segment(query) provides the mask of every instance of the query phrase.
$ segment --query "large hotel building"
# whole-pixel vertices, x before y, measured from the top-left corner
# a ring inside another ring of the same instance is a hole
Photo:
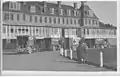
[[[10,43],[9,47],[13,45],[14,48],[16,45],[17,36],[34,36],[37,40],[37,42],[41,48],[49,48],[52,46],[52,42],[54,41],[58,41],[59,39],[63,37],[67,38],[71,38],[84,37],[88,46],[89,47],[93,47],[96,39],[102,38],[106,39],[107,38],[116,38],[116,28],[104,28],[99,26],[99,19],[92,10],[87,4],[88,3],[81,2],[81,4],[80,8],[77,8],[77,3],[73,3],[73,6],[67,5],[63,5],[61,1],[59,1],[56,3],[51,3],[45,1],[41,2],[4,2],[3,5],[3,27],[2,36],[4,49],[6,47],[8,43],[5,42],[9,41]]]

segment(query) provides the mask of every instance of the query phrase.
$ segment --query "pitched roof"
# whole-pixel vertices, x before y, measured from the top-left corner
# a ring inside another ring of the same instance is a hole
[[[43,1],[18,1],[19,3],[21,3],[22,6],[21,7],[23,8],[21,10],[17,12],[29,13],[28,14],[31,14],[29,11],[30,8],[30,5],[35,5],[37,8],[36,9],[37,11],[36,13],[32,13],[32,14],[38,14],[38,15],[41,14],[41,10],[40,10],[40,7],[43,7],[44,3]],[[58,4],[57,3],[50,3],[50,2],[46,2],[48,8],[47,8],[47,11],[49,11],[49,8],[58,8]],[[65,10],[67,9],[71,9],[71,12],[72,10],[75,10],[73,6],[70,6],[70,5],[64,5],[64,4],[61,4],[61,8]],[[75,17],[75,18],[79,18],[82,15],[80,14],[81,13],[81,7],[79,9],[76,10],[79,12],[79,15],[78,16],[72,16],[72,15],[71,16],[67,16],[67,15],[62,15],[67,17],[73,17],[74,18]],[[94,18],[94,19],[98,19],[97,16],[93,13],[93,16],[92,17],[89,17],[89,16],[84,16],[85,18]],[[89,6],[85,4],[84,7],[85,10],[91,10]],[[51,15],[51,16],[55,16],[59,14],[54,14],[54,15],[49,14],[49,12],[47,12],[41,15]],[[6,7],[2,7],[5,8],[5,10],[14,11],[14,10],[10,10],[6,8],[8,7],[8,4],[7,5],[2,5]],[[10,2],[5,2],[5,4]],[[57,12],[57,10],[55,10]],[[73,13],[70,13],[73,14]],[[6,6],[7,6],[7,7]],[[65,13],[64,13],[65,14]]]
[[[93,10],[86,4],[84,4],[84,6],[81,6],[79,9],[81,12],[82,10],[82,8],[84,7],[84,11],[92,10],[91,11]],[[93,13],[93,17],[92,18],[98,19],[98,17],[94,14],[96,13]],[[84,17],[88,17],[90,16],[86,16]]]

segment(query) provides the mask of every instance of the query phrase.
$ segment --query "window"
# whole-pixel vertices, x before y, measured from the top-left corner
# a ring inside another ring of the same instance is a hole
[[[71,24],[73,24],[72,18],[71,20]]]
[[[71,14],[71,10],[69,8],[67,11],[67,15],[70,16]]]
[[[33,27],[33,36],[35,33],[35,27]]]
[[[92,24],[94,25],[94,20],[92,20]]]
[[[23,34],[25,31],[24,27],[22,30]]]
[[[4,20],[9,20],[9,13],[5,13],[4,16]]]
[[[71,10],[69,10],[69,16],[71,16]]]
[[[30,16],[30,22],[32,22],[32,16]]]
[[[52,19],[53,18],[49,17],[49,23],[52,23]]]
[[[50,14],[54,14],[54,8],[50,8]]]
[[[86,33],[84,28],[84,30],[84,36]]]
[[[64,14],[67,15],[68,15],[67,12],[67,10],[64,10]]]
[[[71,14],[73,17],[74,15],[74,11],[72,9]]]
[[[82,23],[80,21],[82,20],[78,19],[78,24]]]
[[[47,22],[47,18],[46,16],[44,20],[45,22],[46,24]]]
[[[63,25],[65,22],[64,21],[64,17],[63,20]]]
[[[74,24],[76,24],[76,19],[74,19]]]
[[[69,24],[68,19],[66,21],[67,24]]]
[[[36,33],[38,33],[38,29],[36,29]]]
[[[56,18],[54,18],[54,22],[56,25]]]
[[[58,18],[58,24],[60,24],[60,18]]]
[[[26,29],[26,32],[28,32],[28,29]]]
[[[20,10],[20,3],[14,2],[10,2],[9,5],[9,9],[14,10]]]
[[[63,9],[60,9],[60,15],[63,15]]]
[[[11,33],[15,32],[14,31],[12,27],[11,29]]]
[[[54,33],[56,36],[58,32],[58,28],[54,28]]]
[[[76,15],[77,17],[79,13],[77,12],[79,11],[76,11]]]
[[[19,14],[17,14],[17,19],[19,22]]]
[[[92,10],[88,10],[88,15],[91,17],[93,17],[93,13]]]
[[[23,19],[25,22],[26,19],[26,15],[24,13],[23,15]]]
[[[13,14],[11,14],[11,20],[13,20],[14,16],[13,18]]]
[[[85,11],[85,15],[87,15],[87,11]]]
[[[45,10],[42,6],[41,8],[41,13],[44,13],[45,11]]]
[[[36,8],[35,5],[31,5],[30,7],[30,11],[31,13],[35,13],[36,12]]]
[[[87,24],[87,19],[85,19],[85,24]]]
[[[37,16],[35,16],[35,22],[37,22]]]
[[[91,24],[91,20],[89,20],[89,24]]]
[[[6,33],[6,28],[7,27],[3,26],[3,33]]]
[[[40,17],[40,23],[42,23],[42,17]]]
[[[97,22],[96,20],[96,24],[97,26]]]
[[[87,29],[87,33],[89,36],[89,29]]]
[[[20,28],[18,29],[19,33],[21,33],[21,29]]]
[[[116,35],[116,30],[114,30],[114,35]]]
[[[77,14],[76,15],[77,11],[74,11],[74,16],[78,15]]]

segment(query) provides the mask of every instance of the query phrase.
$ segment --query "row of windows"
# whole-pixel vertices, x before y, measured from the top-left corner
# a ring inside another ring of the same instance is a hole
[[[75,10],[65,9],[59,9],[51,8],[47,7],[49,8],[40,7],[39,10],[41,13],[42,14],[46,12],[48,12],[53,15],[56,14],[68,16],[80,16],[80,12]],[[32,13],[36,13],[36,9],[35,6],[31,5],[33,6],[30,6],[30,12]]]
[[[58,9],[46,7],[39,7],[39,9],[37,9],[38,10],[42,13],[40,14],[47,12],[49,12],[51,14],[55,14],[59,13],[59,15],[72,16],[80,16],[80,15],[79,11],[68,9],[60,9],[56,8]],[[20,3],[12,2],[10,2],[9,5],[9,9],[16,10],[20,10]],[[30,9],[29,9],[31,13],[36,13],[36,8],[36,6],[34,5],[30,5]]]
[[[59,15],[63,15],[63,14],[67,16],[80,16],[79,13],[80,15],[79,11],[67,9],[58,9],[52,8],[48,8],[48,10],[50,13],[51,14],[55,14],[59,13]],[[44,12],[45,12],[45,11],[44,10]]]
[[[20,3],[14,2],[10,3],[9,4],[9,9],[14,10],[20,10]]]
[[[20,15],[21,14],[17,14],[16,18],[17,16],[17,21],[20,21],[21,16],[22,18],[22,20],[25,21],[29,21],[30,22],[34,21],[35,23],[39,22],[40,23],[44,23],[42,22],[48,23],[61,24],[76,24],[74,25],[79,24],[80,24],[80,20],[78,19],[69,18],[65,18],[61,17],[63,18],[51,17],[45,17],[41,16],[37,17],[39,16],[35,16],[29,15],[29,16],[29,20],[27,17],[28,15],[24,14]],[[12,13],[5,13],[4,16],[4,20],[14,20],[14,14]]]
[[[116,35],[116,30],[112,30],[102,29],[84,29],[83,34],[86,35],[100,35],[98,34],[102,35],[100,34],[105,35]]]
[[[50,34],[54,35],[57,35],[62,34],[61,31],[61,29],[59,28],[55,28],[41,27],[15,27],[11,26],[13,27],[7,26],[3,26],[3,33],[11,34],[11,33],[15,34],[19,33],[19,34],[23,33],[21,34],[33,34],[37,35],[35,34],[42,35],[52,35]],[[65,35],[76,35],[76,30],[74,29],[65,29]]]
[[[88,25],[98,25],[98,21],[97,20],[85,19],[85,24]]]
[[[19,27],[15,27],[11,26],[13,27],[7,26],[3,26],[3,33],[7,33],[7,34],[11,33],[18,34],[16,33],[23,34],[30,34],[44,36],[48,35],[46,36],[55,35],[60,35],[58,34],[62,35],[61,29],[59,28],[55,28],[41,27],[21,27],[23,26]],[[82,33],[85,35],[116,35],[116,30],[112,30],[100,29],[82,29]],[[65,29],[64,32],[65,30],[65,35],[77,35],[77,33],[76,29]]]

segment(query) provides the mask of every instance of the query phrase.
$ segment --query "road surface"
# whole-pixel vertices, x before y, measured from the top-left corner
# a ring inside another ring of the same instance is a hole
[[[97,67],[92,65],[84,64],[78,64],[77,61],[71,60],[59,55],[59,52],[47,51],[43,52],[38,52],[30,54],[12,54],[14,53],[8,54],[4,54],[3,57],[3,70],[16,70],[31,71],[112,71],[112,70],[104,68]]]

